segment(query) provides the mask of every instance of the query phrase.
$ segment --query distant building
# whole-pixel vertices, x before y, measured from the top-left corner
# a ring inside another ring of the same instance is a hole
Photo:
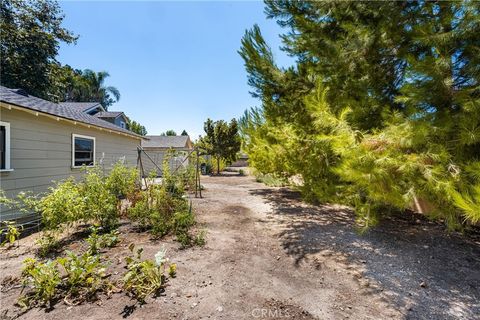
[[[142,162],[144,169],[145,175],[147,175],[152,171],[156,171],[158,177],[162,175],[161,169],[167,152],[172,152],[172,156],[169,160],[169,166],[171,171],[175,170],[180,166],[186,167],[189,161],[187,157],[193,149],[193,144],[191,141],[189,136],[170,136],[148,135],[145,137],[149,140],[142,140],[142,147],[148,156],[142,157]]]

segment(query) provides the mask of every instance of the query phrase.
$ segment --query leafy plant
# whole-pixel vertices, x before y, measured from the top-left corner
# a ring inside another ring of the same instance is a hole
[[[200,246],[204,246],[206,243],[206,234],[207,234],[206,230],[200,230],[195,236],[193,242],[195,245]]]
[[[1,247],[7,243],[9,243],[10,246],[14,244],[17,239],[19,239],[19,238],[21,234],[21,230],[23,230],[23,226],[22,225],[18,225],[13,221],[3,221],[2,223],[5,225],[6,229],[1,229],[0,232],[0,237],[5,236],[5,240],[0,244]]]
[[[88,252],[93,255],[97,254],[99,250],[104,248],[111,247],[115,246],[119,241],[119,234],[118,230],[113,230],[108,233],[99,235],[98,232],[98,228],[92,226],[91,233],[85,241],[89,244]]]
[[[69,304],[76,304],[95,298],[97,293],[101,291],[106,292],[111,286],[110,282],[106,279],[106,266],[100,262],[100,256],[92,255],[88,252],[78,256],[72,252],[67,252],[66,257],[57,259],[58,264],[63,267],[65,275],[62,282],[62,288],[65,292],[64,300]]]
[[[133,255],[126,258],[128,272],[124,275],[123,282],[123,288],[126,291],[139,301],[144,304],[146,297],[153,294],[157,294],[164,288],[166,280],[164,273],[166,264],[168,260],[165,256],[166,252],[164,248],[155,254],[155,260],[140,260],[144,248],[135,249],[134,244],[132,244],[128,247],[132,254]]]
[[[22,273],[23,291],[27,286],[30,287],[30,291],[20,297],[18,301],[19,305],[25,308],[34,305],[46,306],[50,308],[57,292],[57,287],[61,284],[61,279],[56,261],[48,261],[44,263],[39,262],[31,258],[27,258],[24,262],[24,267]]]
[[[28,287],[29,289],[26,294],[20,296],[18,301],[19,305],[25,308],[38,305],[50,308],[57,299],[63,298],[64,302],[68,304],[78,304],[96,298],[97,293],[102,292],[109,293],[113,285],[106,277],[106,266],[100,262],[100,257],[93,255],[87,252],[79,256],[72,252],[67,252],[66,256],[45,262],[41,262],[31,258],[25,259],[22,273],[23,291]]]
[[[184,196],[173,192],[168,189],[170,185],[168,181],[161,185],[150,185],[146,191],[142,192],[140,197],[133,207],[129,208],[128,215],[132,220],[138,222],[142,228],[150,230],[152,234],[161,237],[171,232],[175,234],[179,242],[184,246],[190,244],[191,240],[189,233],[189,229],[196,222],[190,206]]]
[[[41,237],[37,239],[35,243],[39,246],[38,251],[38,255],[41,257],[45,257],[49,254],[57,250],[60,246],[60,244],[55,233],[56,232],[49,231],[45,231]]]

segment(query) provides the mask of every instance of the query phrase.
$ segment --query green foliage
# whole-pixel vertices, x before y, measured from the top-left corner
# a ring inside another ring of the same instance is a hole
[[[266,184],[267,186],[278,187],[283,187],[288,185],[288,181],[286,178],[282,177],[278,177],[277,175],[269,173],[265,174],[259,173],[256,176],[256,181],[259,182]]]
[[[187,201],[182,194],[173,193],[169,190],[169,186],[165,180],[165,183],[160,185],[150,185],[147,190],[141,193],[139,198],[135,205],[128,209],[128,214],[129,218],[139,223],[142,228],[150,230],[153,235],[161,237],[172,232],[177,236],[177,240],[184,245],[190,242],[191,237],[188,233],[189,228],[194,224],[194,216],[189,206]]]
[[[151,295],[160,293],[160,290],[164,288],[166,280],[164,273],[165,271],[167,260],[165,256],[166,252],[164,248],[155,254],[155,260],[140,260],[144,248],[135,249],[133,243],[128,247],[132,253],[132,256],[126,258],[128,272],[123,277],[123,289],[133,296],[135,298],[142,303],[144,303],[146,298]]]
[[[87,223],[92,222],[99,225],[105,230],[111,230],[115,228],[118,222],[120,211],[120,199],[133,195],[136,191],[138,187],[137,182],[137,173],[135,168],[130,168],[126,167],[120,163],[116,163],[108,175],[105,177],[99,167],[92,168],[88,168],[83,180],[77,182],[74,178],[70,178],[61,182],[50,188],[46,195],[35,201],[27,198],[30,203],[34,203],[34,208],[42,214],[42,222],[46,230],[57,230],[63,227],[79,222]]]
[[[54,301],[58,298],[62,297],[67,304],[78,304],[91,299],[95,298],[98,292],[108,292],[112,285],[106,278],[106,267],[100,261],[100,257],[90,255],[88,252],[78,256],[72,252],[67,252],[65,257],[50,260],[44,263],[31,258],[24,260],[24,268],[22,272],[22,281],[25,288],[30,287],[26,294],[20,297],[18,303],[25,308],[38,305],[51,308]]]
[[[45,99],[58,100],[56,93],[57,80],[55,72],[58,67],[56,58],[61,42],[68,43],[74,43],[77,38],[73,33],[61,26],[64,17],[58,2],[49,0],[29,0],[25,1],[13,0],[5,0],[0,3],[1,12],[0,27],[2,38],[0,49],[2,75],[0,81],[1,85],[11,88],[21,88],[26,90],[31,94]]]
[[[110,193],[115,195],[119,198],[125,198],[135,192],[138,187],[137,183],[138,181],[138,172],[136,168],[132,167],[128,167],[124,165],[120,162],[117,162],[113,167],[106,178],[106,185]]]
[[[46,230],[51,230],[58,229],[63,224],[71,224],[77,221],[88,220],[84,214],[86,205],[82,195],[82,189],[80,185],[75,182],[74,178],[70,178],[66,180],[58,183],[54,186],[49,188],[49,192],[39,200],[39,210],[42,216],[42,224]]]
[[[177,136],[177,134],[174,130],[170,129],[171,130],[167,130],[167,131],[160,134],[162,136]]]
[[[100,262],[100,257],[87,252],[78,256],[72,252],[67,252],[66,257],[57,259],[58,265],[62,266],[65,275],[62,279],[62,286],[63,294],[65,295],[64,300],[71,304],[77,304],[95,298],[98,292],[107,292],[111,286],[111,284],[106,278],[106,266]]]
[[[21,234],[21,230],[23,230],[23,226],[22,225],[18,225],[13,221],[3,221],[2,224],[4,224],[5,228],[1,229],[0,232],[0,237],[5,237],[4,241],[0,243],[0,246],[4,246],[8,242],[10,246],[14,244],[16,240],[18,240]]]
[[[229,124],[222,120],[214,122],[208,118],[204,125],[205,136],[201,137],[198,143],[198,147],[206,154],[213,156],[216,160],[217,168],[216,166],[217,174],[220,174],[221,165],[220,161],[230,162],[235,160],[236,156],[240,149],[240,138],[239,138],[237,121],[233,118]]]
[[[206,230],[200,230],[195,236],[193,240],[194,245],[199,246],[204,246],[206,243],[206,237],[207,233]]]
[[[261,100],[263,106],[247,111],[239,121],[243,150],[249,154],[249,164],[265,176],[282,177],[300,176],[303,182],[300,188],[307,201],[338,202],[355,206],[362,231],[378,222],[383,215],[411,208],[421,203],[428,204],[427,214],[433,218],[443,220],[449,228],[459,228],[465,223],[477,223],[480,219],[479,200],[480,144],[480,102],[478,92],[480,80],[477,51],[480,34],[479,6],[475,1],[453,2],[330,2],[266,1],[266,14],[291,31],[282,36],[285,52],[297,58],[295,66],[283,70],[276,66],[271,51],[257,26],[245,33],[239,54],[244,58],[249,83],[254,89],[252,94]]]
[[[41,257],[45,257],[49,255],[49,254],[58,250],[60,246],[56,233],[51,231],[45,231],[42,236],[35,241],[35,243],[39,246],[38,251],[38,255]]]
[[[118,208],[117,209],[118,203],[117,195],[112,192],[125,191],[118,186],[108,185],[107,182],[109,178],[105,179],[101,172],[100,168],[95,167],[87,169],[87,173],[84,177],[84,181],[80,184],[82,200],[84,204],[84,212],[85,216],[92,220],[106,230],[114,229],[117,226],[119,217]],[[111,180],[115,181],[116,177]]]
[[[87,239],[85,240],[89,246],[88,252],[93,255],[98,254],[100,249],[114,247],[119,241],[119,234],[118,230],[113,230],[108,233],[104,234],[98,234],[98,228],[92,226],[91,233]]]
[[[129,119],[128,120],[128,124],[127,122],[128,128],[129,130],[133,132],[143,136],[147,135],[147,131],[145,127],[139,123],[133,120]]]
[[[24,267],[22,273],[22,280],[24,287],[30,287],[30,290],[25,295],[21,296],[18,302],[20,306],[26,308],[32,305],[36,305],[45,306],[49,308],[52,306],[52,302],[57,293],[57,289],[61,282],[60,272],[59,272],[56,261],[50,261],[43,263],[37,261],[31,258],[27,258],[24,262]]]

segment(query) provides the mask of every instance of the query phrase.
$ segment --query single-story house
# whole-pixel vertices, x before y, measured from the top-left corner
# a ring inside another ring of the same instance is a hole
[[[180,166],[186,167],[188,164],[188,156],[193,150],[193,144],[188,135],[182,136],[147,135],[145,140],[142,140],[142,147],[144,151],[148,156],[142,156],[142,163],[145,175],[149,175],[150,171],[156,171],[158,176],[162,175],[161,169],[163,165],[163,162],[167,152],[173,152],[173,156],[169,160],[169,166],[171,171],[175,170]]]
[[[120,160],[129,165],[135,166],[137,162],[137,147],[141,145],[143,137],[89,113],[93,111],[104,112],[103,108],[96,103],[77,104],[73,103],[54,103],[29,95],[24,90],[12,89],[0,86],[0,188],[10,197],[16,195],[21,191],[44,192],[55,181],[62,180],[71,176],[79,177],[83,174],[82,166],[91,166],[98,165],[105,170],[109,169],[113,164]],[[19,217],[18,213],[9,211],[4,208],[0,208],[0,220],[7,220]]]

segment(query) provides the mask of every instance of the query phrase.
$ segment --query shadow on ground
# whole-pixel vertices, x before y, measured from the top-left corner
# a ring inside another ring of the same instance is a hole
[[[272,190],[268,188],[251,190],[251,194],[261,196],[272,204],[274,215],[282,216],[284,230],[279,236],[285,250],[294,257],[297,265],[309,255],[330,251],[345,257],[347,264],[362,266],[365,278],[373,280],[396,305],[404,311],[407,319],[476,319],[480,313],[480,233],[472,233],[467,236],[459,234],[448,234],[442,225],[428,221],[417,215],[406,215],[392,217],[385,220],[378,226],[363,235],[357,233],[354,226],[354,214],[350,210],[326,206],[310,206],[301,202],[299,194],[285,188]]]

